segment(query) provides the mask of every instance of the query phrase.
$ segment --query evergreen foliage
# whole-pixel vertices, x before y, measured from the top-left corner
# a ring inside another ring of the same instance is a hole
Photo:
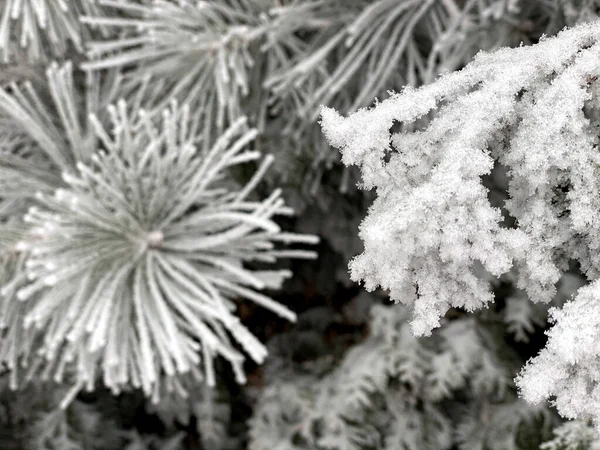
[[[166,82],[166,99],[174,97],[185,101],[204,113],[212,128],[220,130],[241,115],[248,117],[251,125],[261,131],[260,145],[288,163],[277,165],[280,180],[295,179],[305,191],[315,193],[325,170],[339,158],[326,144],[316,125],[320,104],[326,104],[346,113],[366,105],[375,97],[408,84],[416,85],[432,81],[440,72],[454,70],[467,63],[478,50],[535,41],[544,33],[555,33],[566,23],[587,19],[594,14],[594,2],[585,2],[576,6],[560,1],[468,0],[405,0],[401,1],[379,0],[285,0],[274,2],[265,0],[177,1],[97,0],[106,9],[81,18],[86,25],[109,27],[117,36],[88,42],[89,56],[94,59],[81,65],[86,70],[120,67],[130,70],[137,83],[150,72]],[[340,184],[342,191],[348,189],[350,174],[346,174]],[[295,172],[303,167],[304,176],[297,178]]]
[[[594,429],[585,422],[574,420],[565,423],[558,427],[554,431],[554,438],[543,444],[540,448],[542,450],[595,450],[600,448],[600,441],[597,434]]]
[[[81,25],[79,19],[82,14],[93,14],[98,15],[102,12],[93,0],[4,0],[0,14],[0,61],[7,63],[15,60],[25,48],[26,57],[29,62],[63,57],[69,52],[74,51],[80,53],[84,52],[84,42],[91,38],[93,31]]]
[[[597,445],[595,431],[584,421],[557,426],[560,420],[546,404],[528,405],[518,398],[513,378],[526,359],[541,350],[548,316],[556,322],[539,357],[528,363],[518,382],[529,399],[555,398],[560,414],[596,420],[595,301],[595,276],[596,196],[596,138],[597,0],[0,0],[0,449],[144,450],[331,449],[521,449],[577,450]],[[365,254],[353,262],[354,274],[387,288],[409,307],[383,307],[374,295],[359,292],[348,279],[344,262],[363,250],[355,229],[375,198],[361,232]],[[408,85],[414,86],[344,120],[329,110],[323,115],[329,141],[344,148],[343,162],[362,163],[363,186],[378,186],[371,194],[353,188],[360,171],[340,166],[338,153],[328,145],[318,123],[321,103],[346,115]],[[541,44],[484,55],[458,73],[479,51],[533,44]],[[545,36],[581,22],[593,23],[548,40]],[[455,307],[485,305],[491,308],[466,316]],[[405,323],[412,316],[414,331],[433,335],[417,339]],[[406,280],[417,282],[418,291],[402,290]],[[576,400],[589,391],[592,401],[582,405]]]
[[[276,243],[315,243],[315,237],[282,232],[271,216],[292,213],[284,205],[278,189],[262,201],[252,201],[251,194],[273,158],[267,157],[245,185],[240,186],[228,174],[234,166],[258,160],[260,153],[245,149],[257,133],[247,129],[245,118],[240,118],[209,148],[200,146],[199,121],[191,116],[188,105],[180,107],[175,103],[163,112],[161,122],[152,121],[141,107],[155,97],[141,87],[128,104],[122,99],[110,106],[111,94],[117,90],[119,77],[110,77],[108,87],[102,84],[98,75],[86,75],[84,94],[77,92],[70,63],[63,66],[53,65],[48,71],[48,107],[30,83],[0,91],[2,113],[12,128],[19,131],[30,147],[28,151],[40,154],[39,162],[14,150],[0,161],[4,181],[1,195],[29,208],[18,227],[7,221],[7,233],[21,234],[8,250],[16,256],[7,260],[5,271],[12,274],[2,288],[4,321],[8,336],[4,339],[2,359],[14,373],[20,366],[62,383],[66,367],[76,367],[74,395],[84,385],[91,391],[99,369],[104,383],[116,393],[126,386],[138,387],[157,401],[163,383],[180,390],[176,375],[193,371],[202,379],[196,368],[202,359],[207,383],[214,384],[213,358],[219,354],[231,362],[239,382],[244,382],[243,358],[227,336],[231,335],[256,362],[262,362],[267,352],[234,314],[234,298],[246,298],[292,321],[295,314],[256,290],[278,287],[290,273],[285,270],[249,270],[241,263],[271,263],[282,257],[313,258],[314,252],[278,248]],[[107,127],[102,123],[100,99],[105,103]]]
[[[478,277],[473,268],[479,264],[497,278],[514,267],[517,273],[516,287],[523,290],[532,301],[548,303],[556,296],[556,284],[573,259],[592,283],[580,289],[577,296],[560,310],[550,311],[555,326],[549,331],[549,343],[535,359],[530,361],[518,379],[523,396],[533,403],[552,397],[559,412],[567,418],[591,419],[600,427],[597,375],[598,293],[599,256],[596,243],[600,237],[598,169],[598,83],[600,60],[600,21],[576,26],[533,46],[480,54],[463,70],[440,77],[436,82],[416,90],[410,87],[369,109],[361,110],[344,119],[330,109],[322,110],[324,131],[331,143],[342,151],[344,163],[360,166],[364,187],[377,189],[377,197],[360,229],[366,251],[351,262],[352,278],[363,281],[368,291],[380,286],[390,291],[391,298],[412,308],[412,328],[416,335],[429,335],[452,306],[472,311],[486,306],[494,297],[485,278]],[[509,181],[504,209],[516,221],[513,227],[504,226],[500,209],[491,205],[481,176],[490,174],[495,164],[508,168]],[[390,133],[394,122],[411,123],[435,109],[437,115],[422,131]]]
[[[532,449],[537,439],[547,437],[555,418],[545,407],[529,406],[517,397],[510,375],[513,362],[504,359],[496,346],[500,341],[489,331],[495,328],[474,318],[456,320],[429,338],[416,338],[405,323],[409,312],[402,307],[387,307],[373,306],[370,336],[348,352],[338,366],[324,376],[296,371],[286,380],[282,375],[265,390],[251,423],[251,448],[256,450],[271,449],[437,449]],[[539,435],[533,438],[524,431],[528,427],[537,427]]]

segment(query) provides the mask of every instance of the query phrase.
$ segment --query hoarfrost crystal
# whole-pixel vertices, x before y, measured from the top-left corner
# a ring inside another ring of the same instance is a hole
[[[343,163],[360,167],[365,188],[376,188],[378,195],[359,231],[366,250],[350,263],[351,276],[371,290],[379,286],[390,291],[391,298],[409,306],[413,313],[412,328],[417,335],[428,335],[450,308],[472,310],[484,307],[493,299],[487,281],[474,273],[479,264],[496,277],[516,268],[517,284],[533,302],[550,302],[556,294],[555,285],[568,268],[569,260],[576,260],[589,280],[600,279],[600,159],[597,128],[600,116],[600,21],[574,27],[533,46],[499,50],[491,54],[481,53],[463,70],[440,77],[436,82],[418,89],[407,88],[369,109],[360,110],[344,119],[328,107],[322,110],[322,128],[330,143],[341,150]],[[600,426],[600,400],[595,365],[585,366],[595,358],[594,346],[582,343],[600,330],[594,306],[600,299],[592,286],[554,316],[557,323],[550,333],[549,346],[530,364],[519,381],[524,395],[533,402],[554,395],[559,412],[569,417],[592,417]],[[507,167],[509,180],[505,212],[517,220],[514,227],[503,226],[501,210],[492,206],[482,180],[495,167]],[[422,130],[406,131],[406,126],[435,111],[435,115]],[[397,122],[405,131],[390,132]],[[574,340],[575,330],[588,333]]]

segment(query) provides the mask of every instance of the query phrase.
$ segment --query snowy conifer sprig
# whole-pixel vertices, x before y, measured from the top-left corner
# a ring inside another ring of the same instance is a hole
[[[209,384],[214,378],[212,359],[219,354],[231,362],[239,382],[245,382],[241,355],[230,341],[228,333],[259,363],[266,357],[266,350],[235,317],[233,299],[239,297],[251,300],[290,320],[295,319],[292,312],[257,291],[266,288],[277,288],[289,271],[258,272],[245,269],[241,263],[249,261],[274,262],[277,257],[313,257],[311,252],[276,250],[273,241],[314,242],[314,238],[283,234],[271,218],[274,214],[288,213],[278,191],[260,203],[246,198],[269,164],[269,159],[258,169],[259,176],[239,190],[222,183],[223,171],[234,165],[258,159],[258,153],[243,150],[255,135],[252,131],[243,132],[244,122],[238,121],[207,155],[199,155],[193,143],[195,133],[186,134],[189,111],[184,107],[165,112],[161,132],[148,123],[133,136],[127,116],[118,117],[113,125],[121,132],[114,138],[103,142],[106,153],[94,159],[92,167],[80,165],[78,175],[65,174],[69,188],[41,198],[46,208],[31,209],[25,220],[32,223],[40,242],[22,243],[33,253],[28,262],[30,276],[36,281],[18,293],[21,300],[45,286],[52,285],[25,319],[25,325],[44,329],[44,357],[51,363],[74,359],[80,367],[79,380],[92,384],[96,361],[101,359],[104,384],[118,391],[122,385],[132,384],[150,394],[156,388],[162,371],[169,377],[192,370],[199,362],[200,349]],[[67,349],[56,355],[65,340]],[[107,135],[103,128],[98,128],[98,135]]]
[[[86,76],[85,84],[90,88],[81,105],[70,62],[61,67],[54,63],[49,67],[46,74],[47,82],[40,86],[29,81],[18,84],[14,82],[0,90],[0,128],[3,139],[0,151],[0,240],[2,244],[0,250],[0,326],[3,336],[0,348],[0,360],[10,372],[10,382],[13,390],[27,378],[21,373],[38,345],[36,332],[23,328],[23,320],[33,302],[19,302],[15,293],[28,284],[25,266],[29,253],[19,248],[19,242],[23,239],[29,228],[22,218],[34,200],[36,192],[52,193],[57,187],[65,187],[59,172],[74,166],[74,152],[81,158],[88,160],[96,141],[89,139],[85,115],[111,100],[110,90],[117,87],[116,78],[108,77],[111,82],[101,83],[98,76]]]
[[[555,405],[562,415],[571,419],[593,420],[596,428],[600,430],[600,414],[598,410],[600,403],[600,387],[597,382],[600,365],[597,360],[600,355],[600,282],[595,280],[591,285],[580,288],[574,299],[566,303],[561,310],[553,307],[550,311],[551,321],[554,325],[548,332],[548,342],[537,357],[529,361],[517,380],[525,397],[529,400],[539,402],[552,396]]]
[[[394,449],[421,450],[473,449],[478,448],[524,450],[532,448],[518,438],[519,428],[527,424],[536,429],[537,439],[547,437],[548,426],[555,422],[552,413],[544,405],[531,407],[516,397],[506,362],[500,359],[495,346],[502,338],[495,337],[472,317],[454,321],[427,340],[414,338],[406,324],[408,313],[405,308],[376,306],[372,309],[371,332],[365,341],[350,349],[336,369],[321,378],[304,374],[277,380],[265,389],[250,424],[251,449],[346,450]]]
[[[329,109],[323,109],[323,129],[330,143],[341,150],[343,162],[361,168],[364,187],[377,189],[378,196],[359,232],[365,243],[365,252],[350,263],[353,280],[363,280],[369,291],[379,286],[389,290],[392,298],[412,307],[414,333],[427,335],[451,306],[472,310],[483,307],[494,298],[486,282],[472,272],[478,264],[497,277],[515,267],[518,273],[516,286],[525,291],[533,302],[551,302],[556,292],[555,285],[571,259],[578,261],[587,279],[596,280],[600,274],[600,255],[597,243],[600,238],[600,159],[598,155],[598,121],[600,61],[600,22],[592,22],[567,30],[534,46],[500,50],[491,54],[480,53],[464,70],[440,77],[435,83],[416,90],[410,87],[369,109],[361,110],[345,119]],[[599,391],[597,381],[584,373],[581,358],[564,360],[558,349],[572,348],[572,338],[582,327],[564,314],[557,314],[549,346],[527,370],[520,382],[524,393],[531,401],[555,396],[559,412],[567,416],[590,415],[600,424],[599,401],[589,393]],[[481,179],[496,163],[508,168],[509,182],[505,209],[517,221],[514,228],[503,227],[500,210],[491,205]],[[438,116],[422,131],[390,133],[394,123],[409,124],[434,110]],[[590,331],[600,328],[595,315],[585,315],[585,309],[579,309]],[[593,347],[582,345],[577,354],[596,355]],[[594,292],[582,291],[583,298],[598,297]],[[551,356],[556,364],[546,364]],[[535,370],[543,365],[546,372]]]
[[[230,1],[173,1],[97,0],[104,8],[101,16],[90,14],[81,18],[84,24],[107,27],[120,35],[89,41],[86,47],[91,60],[82,65],[85,70],[124,67],[132,70],[134,79],[149,73],[166,81],[166,98],[174,96],[198,107],[217,131],[243,114],[265,135],[278,137],[270,142],[260,141],[270,153],[287,155],[279,149],[293,147],[306,161],[308,176],[300,177],[308,185],[306,191],[314,193],[323,172],[337,160],[336,154],[329,150],[315,125],[319,102],[326,102],[345,112],[354,110],[392,86],[399,87],[408,82],[418,84],[431,80],[442,70],[452,70],[465,64],[482,45],[492,48],[512,40],[519,2],[499,0],[472,1],[370,0],[321,0],[272,2],[256,0]],[[285,178],[289,178],[288,167],[298,164],[282,164],[275,169]]]
[[[30,62],[42,60],[47,61],[53,58],[64,57],[69,49],[82,53],[84,49],[84,40],[90,36],[89,30],[79,22],[79,15],[84,14],[93,14],[100,15],[100,9],[96,4],[95,0],[4,0],[0,10],[0,62],[7,63],[11,61],[20,48],[24,49]]]
[[[544,443],[540,446],[540,450],[600,450],[600,440],[595,429],[584,421],[579,421],[578,420],[565,422],[554,430],[554,438]]]
[[[178,389],[177,375],[189,373],[214,383],[213,359],[220,355],[232,363],[238,382],[245,382],[240,346],[258,363],[266,357],[266,349],[235,316],[235,299],[245,298],[294,321],[294,313],[258,291],[278,287],[291,272],[284,270],[251,270],[246,263],[274,263],[280,258],[314,258],[314,252],[280,248],[282,243],[315,243],[315,237],[282,232],[272,217],[290,213],[277,189],[265,200],[254,200],[251,194],[273,159],[266,157],[246,184],[239,185],[229,173],[231,167],[260,160],[260,153],[246,149],[256,135],[241,117],[207,151],[201,144],[199,116],[193,117],[188,107],[175,104],[162,112],[162,121],[152,120],[139,105],[148,98],[142,94],[109,106],[103,121],[93,96],[102,90],[91,82],[87,84],[87,107],[83,108],[69,65],[49,70],[50,109],[42,107],[41,99],[31,85],[0,92],[1,110],[36,143],[38,152],[46,154],[45,169],[60,177],[44,179],[45,173],[25,158],[0,160],[0,169],[18,178],[25,198],[37,203],[26,213],[27,234],[9,250],[25,257],[26,272],[15,274],[2,288],[4,308],[21,307],[9,318],[2,318],[11,340],[4,342],[2,358],[15,370],[18,363],[35,375],[61,382],[76,378],[73,394],[84,385],[91,389],[99,375],[115,393],[132,385],[157,399],[163,386]],[[31,184],[36,182],[41,189],[32,200]],[[49,110],[61,119],[57,124]],[[27,100],[37,101],[35,110]]]
[[[293,2],[273,10],[273,14],[290,21],[314,24],[313,35],[304,50],[295,54],[291,66],[286,65],[265,79],[265,85],[273,91],[275,98],[290,97],[298,115],[313,122],[318,118],[318,104],[332,104],[351,112],[363,106],[392,86],[400,87],[408,83],[415,85],[432,81],[441,71],[456,69],[466,62],[482,44],[476,40],[482,29],[495,30],[489,23],[506,18],[508,22],[512,14],[518,12],[517,2],[489,0],[476,2],[403,0],[399,1],[379,0],[375,1],[353,0],[341,4],[334,0]],[[502,43],[503,37],[496,37]]]
[[[123,448],[124,443],[124,430],[119,426],[118,419],[98,410],[97,405],[75,400],[67,409],[60,409],[58,406],[68,387],[58,387],[49,383],[38,383],[30,386],[26,394],[10,390],[6,384],[6,376],[1,376],[0,381],[0,434],[2,438],[0,448],[7,449],[48,450],[52,449],[79,450],[88,449],[99,450]]]
[[[183,0],[176,2],[165,0],[158,0],[151,2],[100,0],[100,4],[109,7],[106,18],[90,15],[81,17],[82,22],[92,25],[106,26],[122,31],[122,37],[108,40],[90,41],[87,45],[89,55],[92,59],[81,66],[86,70],[95,70],[118,67],[134,68],[134,78],[141,79],[148,73],[165,81],[168,97],[181,98],[198,110],[206,112],[206,121],[219,130],[242,115],[260,115],[266,111],[267,99],[261,97],[260,79],[257,70],[272,71],[273,67],[264,67],[266,53],[285,60],[285,54],[291,50],[275,39],[266,39],[270,30],[266,15],[268,9],[264,3],[253,0],[213,2]],[[255,99],[250,108],[243,108],[244,103]],[[269,64],[277,62],[270,60]]]

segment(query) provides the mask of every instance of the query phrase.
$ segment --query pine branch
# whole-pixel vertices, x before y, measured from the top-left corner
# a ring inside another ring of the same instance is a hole
[[[3,290],[5,305],[28,305],[22,322],[13,316],[7,326],[38,337],[25,341],[17,335],[2,358],[12,361],[22,358],[30,375],[64,381],[66,369],[73,369],[76,382],[64,405],[84,386],[91,390],[98,375],[115,393],[133,385],[157,401],[163,388],[182,390],[177,376],[190,373],[199,380],[204,377],[197,367],[202,360],[206,382],[214,384],[213,359],[220,355],[232,363],[238,382],[245,381],[239,344],[257,362],[262,362],[267,350],[234,315],[235,299],[246,298],[292,321],[295,313],[257,291],[267,288],[276,289],[291,272],[283,270],[251,270],[249,263],[273,263],[282,258],[314,258],[314,252],[280,248],[280,244],[315,244],[316,237],[282,232],[272,217],[290,213],[277,189],[264,200],[253,200],[252,192],[273,160],[265,157],[248,183],[239,186],[229,172],[233,167],[259,160],[260,153],[245,149],[257,133],[247,128],[245,118],[238,119],[209,149],[201,144],[200,116],[193,117],[188,106],[175,103],[163,112],[161,121],[154,120],[141,109],[143,94],[109,105],[104,121],[99,108],[116,90],[119,78],[113,79],[106,98],[98,77],[89,75],[83,111],[69,65],[52,67],[48,74],[51,103],[41,110],[42,100],[29,85],[0,93],[0,106],[42,151],[54,173],[62,173],[61,183],[43,185],[24,219],[28,226],[27,234],[12,249],[26,257],[26,275],[30,282],[22,287],[23,274],[10,280]],[[38,171],[28,172],[25,157],[16,169],[4,160],[5,167],[25,179],[38,180]],[[31,345],[34,340],[37,349],[22,348],[23,341]]]
[[[360,228],[366,251],[351,262],[352,278],[364,281],[368,291],[380,286],[389,290],[392,298],[412,307],[414,333],[428,335],[451,306],[471,311],[483,307],[494,298],[486,282],[474,274],[475,261],[480,261],[488,272],[498,277],[515,268],[518,273],[516,287],[525,291],[532,301],[548,303],[556,296],[556,284],[569,268],[569,259],[577,260],[588,280],[599,280],[600,270],[597,242],[600,236],[600,199],[598,145],[599,92],[600,21],[571,28],[534,46],[500,50],[491,54],[480,54],[463,70],[442,77],[433,84],[416,90],[408,88],[368,110],[363,109],[345,119],[327,107],[323,111],[323,128],[331,144],[342,150],[343,163],[360,166],[365,187],[377,188],[378,198]],[[556,323],[546,347],[526,368],[518,382],[526,399],[535,403],[554,396],[559,413],[570,418],[590,418],[600,424],[597,405],[588,395],[597,388],[597,348],[594,340],[599,328],[595,306],[600,295],[596,281],[554,315]],[[514,228],[502,227],[500,210],[491,206],[481,177],[489,174],[496,161],[509,169],[510,178],[505,208],[516,221]],[[423,131],[390,133],[394,123],[411,123],[433,110],[439,115]]]
[[[82,53],[84,49],[84,41],[91,36],[92,30],[82,26],[79,22],[79,14],[100,14],[100,10],[93,0],[5,0],[0,11],[0,59],[4,64],[9,62],[19,53],[19,48],[26,49],[27,58],[30,62],[47,61],[53,58],[64,58],[70,50]]]
[[[271,45],[264,44],[270,32],[266,4],[252,0],[237,2],[194,2],[187,0],[176,2],[160,0],[149,3],[141,3],[131,0],[120,2],[101,0],[100,4],[111,8],[112,14],[105,17],[90,15],[81,17],[82,22],[95,26],[105,26],[124,31],[124,36],[111,40],[92,41],[88,43],[88,54],[93,59],[81,65],[86,70],[97,70],[106,68],[125,67],[134,68],[133,77],[139,81],[147,72],[166,81],[165,99],[176,98],[199,110],[205,110],[207,119],[219,132],[242,115],[251,116],[253,125],[258,125],[262,120],[267,102],[262,96],[256,71],[275,63],[266,56],[277,59],[286,53],[285,44],[270,39]]]
[[[409,312],[403,308],[375,306],[372,310],[371,332],[365,341],[350,349],[337,368],[321,378],[299,374],[287,380],[279,379],[265,389],[250,424],[251,449],[350,449],[363,450],[375,448],[420,450],[425,449],[439,450],[455,448],[524,449],[532,448],[520,443],[518,433],[521,428],[531,423],[537,437],[543,437],[554,418],[546,406],[530,407],[517,398],[508,369],[501,359],[506,348],[501,346],[502,336],[496,341],[476,320],[468,318],[452,321],[445,329],[437,330],[432,338],[415,339],[405,322]]]

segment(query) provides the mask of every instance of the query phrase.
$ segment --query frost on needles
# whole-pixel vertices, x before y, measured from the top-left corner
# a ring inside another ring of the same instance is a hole
[[[157,401],[166,389],[185,394],[183,381],[192,378],[215,384],[214,358],[222,357],[232,365],[238,383],[245,382],[244,351],[257,363],[266,357],[266,348],[235,315],[237,299],[249,300],[289,320],[295,320],[294,312],[259,291],[278,288],[291,271],[268,267],[282,258],[314,258],[315,252],[287,247],[283,244],[314,244],[317,237],[282,231],[274,217],[291,214],[278,189],[262,199],[254,192],[274,159],[247,148],[258,134],[242,116],[212,143],[203,135],[201,116],[173,100],[166,109],[153,110],[161,86],[147,81],[124,98],[114,96],[125,92],[119,72],[81,75],[68,64],[49,66],[46,83],[39,87],[28,81],[0,91],[0,126],[11,139],[0,150],[0,329],[4,335],[0,347],[0,363],[11,370],[12,388],[33,378],[73,384],[63,406],[83,387],[91,390],[99,379],[115,393],[135,386]],[[255,171],[243,182],[235,177],[232,168],[255,163]]]
[[[592,283],[552,316],[555,323],[546,348],[528,364],[517,380],[523,395],[532,402],[553,398],[560,413],[567,417],[591,418],[600,427],[599,345],[600,323],[600,156],[598,149],[600,93],[600,21],[571,28],[534,46],[502,49],[492,54],[480,53],[464,70],[444,75],[433,83],[418,89],[408,87],[370,109],[362,109],[345,119],[329,108],[322,109],[322,128],[329,142],[341,151],[343,163],[360,167],[364,187],[377,190],[377,197],[359,231],[366,249],[349,264],[353,280],[363,281],[368,291],[380,287],[389,290],[391,298],[411,307],[413,333],[428,336],[451,307],[473,310],[484,307],[494,299],[487,282],[476,275],[481,266],[496,277],[514,268],[518,272],[517,285],[535,302],[550,302],[556,293],[555,285],[573,259]],[[500,165],[508,170],[509,182],[504,212],[515,219],[514,227],[504,224],[501,210],[491,205],[481,178]],[[424,127],[417,126],[426,115],[430,119]]]
[[[24,57],[31,63],[47,59],[64,57],[69,52],[83,53],[84,41],[92,36],[90,27],[82,26],[79,20],[80,14],[90,14],[101,15],[101,9],[95,1],[83,0],[3,0],[0,9],[0,63],[7,63]]]

